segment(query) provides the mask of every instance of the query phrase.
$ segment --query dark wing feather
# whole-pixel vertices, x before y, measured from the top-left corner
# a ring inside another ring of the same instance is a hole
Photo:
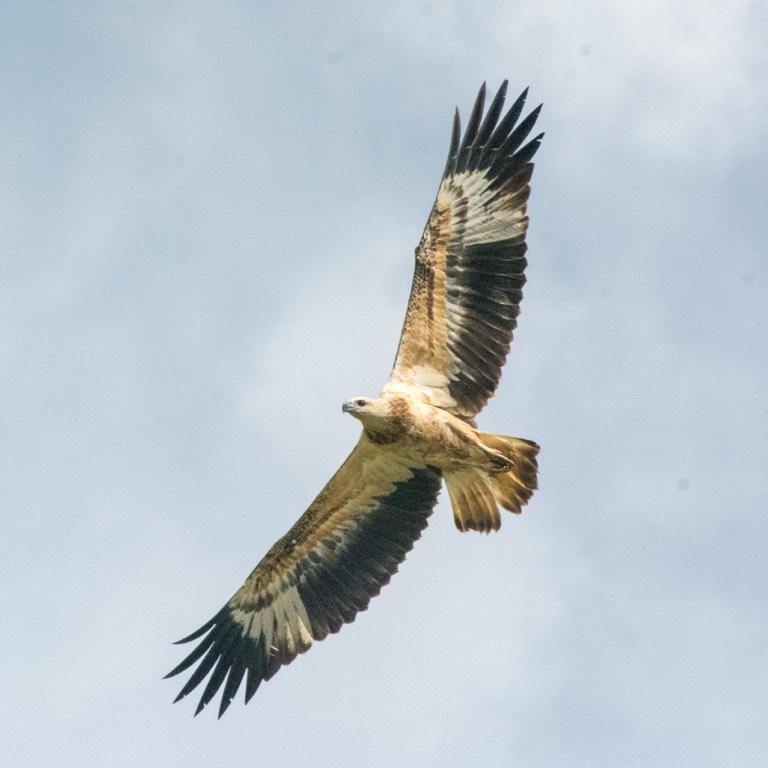
[[[352,621],[389,580],[421,534],[436,501],[442,479],[438,470],[426,466],[414,467],[374,449],[363,436],[354,451],[298,522],[269,551],[235,595],[209,622],[179,643],[200,640],[197,646],[167,677],[174,676],[198,664],[175,701],[181,700],[209,676],[195,714],[199,713],[224,685],[218,716],[225,712],[246,677],[245,702],[249,701],[263,680],[271,678],[278,670],[312,645]]]
[[[393,371],[384,392],[407,391],[470,421],[495,393],[510,346],[525,282],[527,209],[533,165],[530,161],[540,144],[543,133],[525,143],[538,117],[539,107],[517,124],[525,103],[526,90],[501,118],[507,85],[506,80],[495,96],[483,120],[485,85],[481,88],[462,139],[458,111],[455,116],[448,160],[433,209],[418,248],[411,294]]]

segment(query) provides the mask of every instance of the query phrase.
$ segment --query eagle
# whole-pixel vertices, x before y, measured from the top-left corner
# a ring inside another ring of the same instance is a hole
[[[173,677],[197,665],[175,700],[183,699],[206,680],[195,716],[222,690],[218,717],[225,713],[245,678],[245,703],[249,702],[261,684],[320,640],[354,620],[389,581],[426,526],[444,480],[459,531],[495,532],[501,525],[500,507],[518,515],[537,487],[537,444],[529,440],[479,431],[474,419],[496,391],[516,326],[525,281],[527,209],[534,157],[544,134],[529,139],[542,105],[521,120],[528,89],[504,112],[507,85],[504,81],[486,111],[486,83],[480,89],[462,137],[458,108],[454,115],[448,158],[433,207],[415,254],[415,270],[403,328],[390,377],[378,397],[357,396],[345,401],[341,409],[361,422],[362,433],[350,455],[291,529],[275,543],[224,607],[199,629],[177,643],[199,641],[193,651],[165,677]]]

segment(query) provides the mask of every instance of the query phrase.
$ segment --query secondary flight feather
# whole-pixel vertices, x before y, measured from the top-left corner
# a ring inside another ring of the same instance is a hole
[[[496,531],[502,523],[498,506],[518,514],[537,486],[537,445],[529,440],[478,431],[474,419],[497,388],[515,328],[525,279],[527,210],[534,156],[544,134],[530,138],[540,107],[521,120],[527,90],[504,112],[506,80],[485,112],[485,83],[481,88],[462,137],[458,109],[455,114],[448,158],[436,199],[416,253],[413,283],[393,370],[379,397],[353,397],[341,407],[361,422],[363,431],[352,453],[289,532],[275,543],[236,593],[212,619],[179,643],[199,641],[195,648],[167,677],[195,668],[175,701],[182,699],[205,682],[196,715],[221,691],[219,717],[225,712],[245,680],[245,702],[285,664],[356,617],[390,579],[425,528],[444,480],[458,530]]]

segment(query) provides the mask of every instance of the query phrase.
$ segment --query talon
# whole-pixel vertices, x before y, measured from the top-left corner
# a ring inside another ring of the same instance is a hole
[[[501,454],[496,454],[491,456],[491,460],[494,465],[498,468],[497,472],[506,472],[511,470],[513,466],[511,461]]]

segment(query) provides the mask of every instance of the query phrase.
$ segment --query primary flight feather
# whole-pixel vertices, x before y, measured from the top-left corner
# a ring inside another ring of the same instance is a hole
[[[218,715],[223,715],[245,679],[245,702],[284,665],[355,617],[390,579],[427,524],[444,480],[458,529],[488,532],[500,528],[499,506],[518,514],[537,486],[537,445],[528,440],[477,431],[474,419],[497,388],[515,327],[525,281],[527,210],[534,155],[544,134],[529,140],[540,106],[519,122],[527,91],[502,116],[507,84],[505,80],[484,116],[485,84],[481,88],[462,138],[458,109],[455,114],[448,159],[436,199],[416,253],[414,278],[392,375],[377,398],[357,397],[344,402],[343,409],[362,422],[363,430],[355,449],[295,525],[271,548],[236,593],[211,620],[179,643],[200,642],[167,678],[197,665],[175,701],[182,699],[207,679],[195,715],[222,689]]]

